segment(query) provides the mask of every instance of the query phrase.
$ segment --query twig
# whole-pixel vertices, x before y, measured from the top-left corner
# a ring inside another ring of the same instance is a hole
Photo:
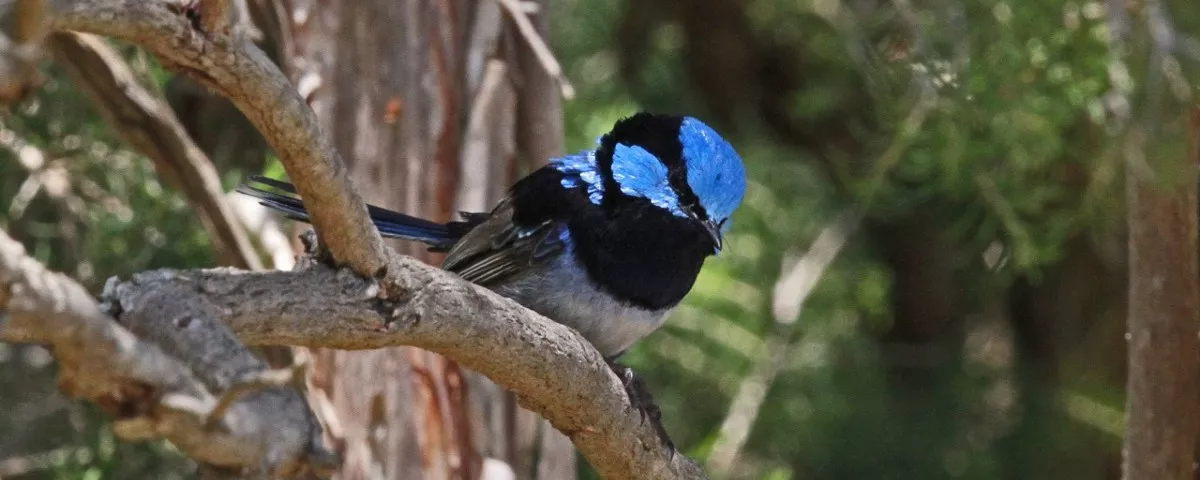
[[[295,264],[295,251],[289,234],[284,231],[285,227],[277,216],[271,214],[269,210],[261,207],[254,198],[234,192],[225,195],[225,199],[238,217],[239,221],[251,232],[257,235],[257,243],[267,254],[271,260],[268,268],[279,270],[291,270]]]
[[[129,145],[152,160],[165,183],[179,189],[199,211],[201,222],[212,238],[216,250],[223,263],[241,268],[262,269],[261,261],[251,246],[247,233],[224,198],[218,174],[208,157],[194,143],[165,101],[138,82],[130,66],[110,47],[95,36],[67,32],[54,34],[48,43],[57,60],[92,99],[108,122]]]
[[[575,94],[574,88],[564,74],[561,66],[528,17],[521,3],[517,0],[496,0],[508,11],[518,31],[526,41],[547,73],[558,81],[562,97],[569,100],[574,98]]]
[[[496,118],[505,118],[499,112],[511,111],[516,96],[507,80],[508,69],[504,61],[490,59],[484,68],[484,73],[470,111],[460,158],[461,175],[455,205],[466,211],[485,211],[502,196],[503,192],[491,191],[490,186],[495,183],[488,175],[470,174],[474,172],[486,172],[494,164],[504,164],[495,161],[494,156],[504,157],[512,154],[515,148],[511,141],[512,135],[511,128],[498,127]]]
[[[774,290],[772,312],[777,328],[767,338],[763,349],[751,372],[740,385],[731,403],[730,410],[718,431],[718,439],[708,459],[709,467],[723,476],[729,473],[746,441],[771,385],[781,369],[791,350],[790,343],[794,324],[799,317],[802,305],[858,226],[861,216],[856,212],[845,212],[822,231],[806,253],[779,279]]]
[[[347,170],[331,140],[322,130],[315,115],[288,80],[263,52],[247,42],[217,42],[196,30],[174,0],[78,0],[56,4],[47,21],[52,28],[105,35],[130,41],[153,52],[168,66],[187,73],[198,81],[231,100],[262,133],[279,156],[289,177],[306,203],[317,231],[337,263],[348,265],[361,275],[372,276],[386,273],[387,253],[381,238],[367,216],[366,207],[349,178]],[[385,281],[384,295],[402,295],[402,291],[392,291],[394,281]]]

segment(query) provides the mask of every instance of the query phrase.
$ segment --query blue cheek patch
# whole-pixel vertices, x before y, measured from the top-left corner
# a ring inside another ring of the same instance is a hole
[[[642,147],[618,144],[614,147],[612,168],[613,176],[623,194],[648,199],[652,204],[665,209],[680,217],[687,217],[680,207],[677,195],[669,184],[667,167],[656,157]],[[554,168],[564,174],[561,184],[566,189],[586,187],[590,202],[599,206],[603,199],[604,185],[592,150],[584,153],[562,157],[552,164]]]
[[[709,126],[692,117],[686,117],[681,125],[679,137],[687,170],[687,182],[710,218],[720,221],[728,219],[742,202],[746,186],[746,175],[741,158],[730,144]],[[677,194],[669,183],[667,166],[643,147],[615,144],[612,167],[613,177],[623,194],[643,198],[679,217],[688,218],[687,214],[682,211]],[[603,203],[604,187],[593,150],[558,158],[551,166],[564,174],[560,183],[565,189],[586,188],[590,202],[597,205]],[[728,228],[728,221],[723,229]]]
[[[613,153],[613,162],[612,166],[613,178],[620,186],[622,193],[634,197],[640,197],[648,200],[654,205],[667,210],[680,217],[687,217],[680,207],[678,197],[668,180],[668,168],[658,158],[640,146],[627,146],[623,144],[616,144]]]
[[[680,134],[689,185],[710,217],[719,220],[727,219],[739,206],[744,196],[746,185],[746,175],[741,158],[729,143],[723,139],[712,129],[702,122],[688,116],[683,122]]]
[[[602,202],[603,194],[603,186],[592,151],[563,157],[553,162],[552,167],[565,175],[560,183],[564,188],[569,189],[586,186],[590,203],[598,205]]]

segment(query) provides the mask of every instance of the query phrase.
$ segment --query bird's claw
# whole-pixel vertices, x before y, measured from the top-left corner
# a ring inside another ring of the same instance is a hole
[[[674,453],[674,444],[661,421],[661,411],[655,402],[653,397],[642,380],[632,369],[609,361],[609,366],[621,381],[630,400],[631,406],[640,413],[642,422],[649,420],[658,435],[663,447]]]

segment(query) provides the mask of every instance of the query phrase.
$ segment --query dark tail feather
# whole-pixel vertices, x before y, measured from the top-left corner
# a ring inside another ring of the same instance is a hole
[[[461,232],[454,231],[446,225],[392,211],[375,206],[367,205],[369,216],[382,236],[405,239],[423,242],[437,249],[450,248],[461,236]],[[252,176],[237,187],[237,192],[255,197],[260,200],[260,204],[281,212],[289,218],[307,223],[311,220],[301,200],[296,194],[295,188],[289,183],[260,176]],[[254,183],[285,191],[288,195],[269,191]]]

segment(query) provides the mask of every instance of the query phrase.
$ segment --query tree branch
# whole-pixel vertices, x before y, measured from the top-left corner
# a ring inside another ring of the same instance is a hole
[[[280,157],[289,177],[305,200],[317,232],[338,263],[348,265],[358,273],[369,276],[385,273],[386,255],[382,239],[369,221],[364,203],[352,184],[339,154],[326,134],[321,129],[313,112],[280,71],[258,48],[236,36],[211,35],[196,28],[189,16],[196,14],[181,2],[162,0],[57,0],[46,19],[51,28],[100,34],[133,42],[157,55],[166,66],[186,73],[231,100],[262,133]]]
[[[164,437],[198,461],[225,467],[262,467],[273,473],[288,474],[329,465],[332,454],[320,448],[319,430],[302,397],[293,389],[271,388],[238,399],[212,429],[205,425],[217,402],[217,394],[236,388],[239,379],[267,369],[241,345],[215,315],[214,307],[201,296],[179,289],[136,291],[114,287],[123,294],[119,305],[124,326],[105,313],[84,289],[68,277],[48,271],[26,255],[22,246],[0,231],[0,341],[49,344],[60,363],[60,386],[70,395],[94,400],[115,416],[114,429],[120,437],[131,440]]]
[[[512,19],[518,31],[525,40],[546,73],[556,81],[559,87],[561,96],[568,100],[574,98],[575,90],[563,72],[561,66],[532,22],[528,17],[519,0],[497,0],[507,11]]]
[[[93,100],[103,116],[124,141],[152,160],[164,182],[180,190],[199,211],[202,223],[211,236],[218,255],[224,264],[255,270],[263,268],[261,262],[251,246],[247,233],[224,198],[217,172],[208,158],[195,144],[164,101],[139,83],[128,64],[110,47],[95,36],[67,32],[53,34],[46,45],[76,82]]]
[[[165,288],[203,292],[242,341],[252,345],[292,345],[356,350],[402,345],[417,346],[450,357],[515,392],[521,405],[545,416],[559,430],[565,433],[605,478],[692,478],[704,476],[696,464],[682,455],[661,449],[652,426],[643,424],[639,412],[630,409],[622,385],[599,354],[576,331],[543,318],[508,299],[411,258],[395,254],[387,268],[406,280],[407,297],[395,302],[379,299],[379,283],[308,261],[301,262],[299,272],[246,273],[226,268],[187,272],[160,271],[143,274],[125,284],[127,291],[149,291]]]
[[[704,478],[699,466],[684,455],[662,449],[655,431],[629,404],[621,384],[600,355],[574,330],[553,322],[487,290],[409,257],[393,255],[387,268],[408,281],[409,296],[396,302],[380,299],[379,283],[346,270],[327,267],[306,258],[297,272],[249,272],[228,268],[193,271],[158,270],[139,274],[124,282],[110,280],[102,299],[113,308],[116,321],[101,312],[81,287],[65,277],[48,273],[22,253],[19,245],[0,235],[0,291],[12,292],[0,302],[11,313],[8,321],[0,324],[0,341],[52,343],[63,366],[63,378],[82,378],[87,389],[72,391],[105,404],[109,398],[150,403],[158,414],[139,415],[118,433],[135,438],[164,428],[161,412],[173,412],[166,437],[200,460],[221,465],[251,466],[265,458],[278,469],[316,456],[316,441],[301,435],[313,420],[297,393],[267,383],[266,365],[241,348],[234,334],[248,345],[287,345],[364,350],[405,344],[424,348],[448,356],[515,392],[521,405],[546,417],[573,442],[605,478]],[[216,397],[238,391],[241,397],[226,415],[227,437],[215,439],[203,427],[207,417],[222,402]],[[140,387],[138,395],[110,393],[130,391],[129,381]]]
[[[138,275],[128,282],[111,282],[104,298],[121,309],[114,315],[139,337],[189,366],[198,384],[212,392],[228,392],[245,383],[246,372],[264,369],[260,362],[237,351],[215,356],[204,352],[241,348],[229,328],[246,344],[366,349],[406,344],[441,353],[511,389],[523,406],[546,417],[567,436],[605,478],[703,478],[700,467],[685,456],[662,448],[656,432],[630,404],[622,385],[599,354],[574,330],[546,319],[497,294],[385,248],[328,137],[302,98],[263,53],[233,36],[212,35],[199,29],[189,2],[138,0],[59,0],[49,12],[48,24],[54,29],[82,31],[121,38],[149,49],[167,65],[184,72],[233,101],[272,144],[312,215],[313,224],[336,264],[348,266],[349,271],[303,261],[298,272],[250,272],[222,269],[189,272],[157,271]],[[302,418],[281,407],[275,429],[292,433],[312,419],[306,409]],[[238,452],[274,453],[261,447],[298,445],[293,437],[260,442]],[[231,408],[226,416],[238,414],[240,405],[267,397],[267,391],[250,393]],[[262,424],[252,417],[226,425],[253,430]],[[275,454],[261,458],[305,458],[292,447],[293,455]],[[30,338],[0,333],[0,339]],[[204,405],[220,403],[206,396]],[[177,407],[188,402],[167,402]]]

